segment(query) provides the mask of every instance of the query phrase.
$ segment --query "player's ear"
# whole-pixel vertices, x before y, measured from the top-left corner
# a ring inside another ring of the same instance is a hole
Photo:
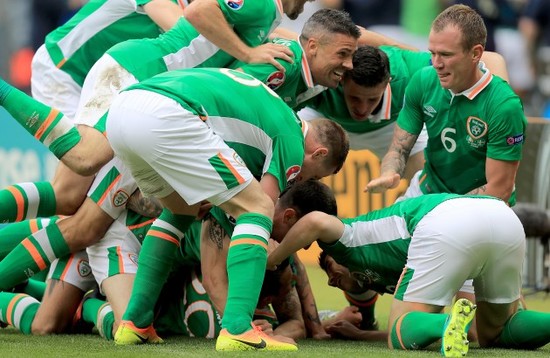
[[[320,147],[316,149],[313,154],[313,158],[317,160],[322,159],[328,155],[328,149],[325,147]]]

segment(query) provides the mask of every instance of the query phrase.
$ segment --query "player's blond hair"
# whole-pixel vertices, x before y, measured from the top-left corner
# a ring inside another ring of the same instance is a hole
[[[443,30],[448,26],[454,26],[462,33],[462,44],[465,51],[472,49],[476,45],[480,44],[485,48],[487,37],[487,31],[482,17],[473,9],[466,5],[458,4],[449,7],[439,14],[432,23],[431,30],[435,32],[439,32]]]

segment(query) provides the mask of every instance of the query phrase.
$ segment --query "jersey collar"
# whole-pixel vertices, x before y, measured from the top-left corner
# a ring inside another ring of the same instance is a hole
[[[480,61],[478,67],[483,73],[482,77],[478,81],[478,82],[468,89],[459,93],[455,94],[450,90],[451,94],[455,96],[462,95],[471,100],[472,100],[485,88],[489,85],[493,77],[493,76],[483,62]]]
[[[391,112],[392,96],[391,87],[389,82],[382,97],[382,104],[379,111],[375,114],[369,115],[368,119],[372,122],[378,123],[378,122],[383,120],[387,120],[391,118]]]

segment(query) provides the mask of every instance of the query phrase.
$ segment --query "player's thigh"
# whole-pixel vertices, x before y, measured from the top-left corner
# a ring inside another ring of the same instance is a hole
[[[75,116],[82,87],[68,74],[60,69],[53,63],[49,54],[44,44],[36,52],[32,61],[31,91],[34,98],[47,105],[55,108],[72,120]]]
[[[40,307],[37,312],[32,325],[32,332],[39,335],[65,332],[70,329],[77,309],[85,292],[93,288],[95,284],[85,252],[81,251],[63,258],[55,260],[52,264],[48,274],[46,290],[42,299]]]
[[[228,200],[219,205],[222,209],[235,218],[238,218],[242,213],[249,212],[259,213],[272,218],[274,211],[274,207],[273,202],[263,190],[259,182],[254,179],[253,178],[246,187]]]
[[[102,290],[111,306],[115,317],[115,324],[118,325],[122,318],[122,316],[126,309],[130,298],[135,277],[135,273],[123,273],[106,278],[102,283]]]
[[[483,301],[478,301],[476,314],[478,334],[478,340],[481,347],[488,347],[495,346],[497,338],[499,337],[505,324],[512,315],[517,311],[518,301],[510,303],[500,304],[491,303]]]

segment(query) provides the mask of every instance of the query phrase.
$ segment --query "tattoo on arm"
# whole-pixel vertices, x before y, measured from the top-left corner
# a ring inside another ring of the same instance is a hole
[[[487,190],[487,186],[485,185],[483,185],[479,187],[475,189],[474,189],[467,193],[467,194],[474,195],[485,195]]]
[[[153,197],[144,197],[140,190],[136,190],[130,197],[126,205],[127,209],[129,209],[141,215],[152,218],[157,217],[160,215],[163,209],[162,205],[159,200]]]
[[[381,173],[389,172],[393,172],[397,173],[401,176],[403,176],[408,158],[413,147],[417,140],[418,136],[396,127],[395,130],[393,139],[388,151],[384,157],[381,166]]]
[[[226,233],[222,226],[218,223],[218,221],[210,217],[209,234],[210,239],[220,251],[223,249],[223,240],[226,234]]]

